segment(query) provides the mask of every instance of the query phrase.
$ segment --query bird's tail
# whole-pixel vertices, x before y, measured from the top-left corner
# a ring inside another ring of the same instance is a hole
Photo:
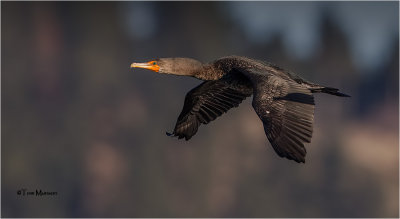
[[[325,93],[337,96],[344,97],[349,97],[351,96],[340,92],[339,93],[339,89],[330,87],[316,86],[315,87],[311,87],[310,89],[312,93]]]

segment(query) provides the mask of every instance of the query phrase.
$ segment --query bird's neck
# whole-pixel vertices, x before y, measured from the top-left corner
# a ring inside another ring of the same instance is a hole
[[[171,71],[161,72],[160,73],[177,75],[180,76],[189,76],[202,80],[217,80],[221,78],[224,74],[225,73],[221,70],[212,65],[208,64],[193,63],[192,65],[188,65],[184,66],[174,65],[174,66]]]
[[[198,79],[205,80],[217,80],[221,78],[225,73],[221,70],[217,68],[216,69],[213,65],[205,64],[201,66],[201,68],[196,69],[196,70],[192,76]]]
[[[167,74],[171,74],[181,76],[189,76],[194,77],[198,79],[205,80],[217,80],[221,78],[225,73],[230,70],[225,69],[223,65],[212,63],[204,64],[196,60],[188,58],[164,58],[159,61],[162,64],[159,73]]]

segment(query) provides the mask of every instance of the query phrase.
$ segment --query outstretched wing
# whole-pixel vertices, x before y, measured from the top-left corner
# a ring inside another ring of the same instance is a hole
[[[314,106],[314,98],[311,91],[294,81],[283,79],[274,75],[263,75],[265,80],[261,80],[255,85],[254,96],[252,104],[256,112],[263,123],[266,135],[274,149],[279,156],[288,158],[297,162],[305,162],[306,150],[303,143],[310,143],[313,130]]]
[[[171,135],[177,136],[179,139],[184,138],[188,140],[194,135],[195,135],[201,123],[206,124],[214,120],[230,109],[239,105],[244,99],[252,94],[253,90],[250,81],[246,78],[244,76],[231,74],[215,81],[208,81],[204,82],[187,93],[182,111],[179,116],[173,132]]]

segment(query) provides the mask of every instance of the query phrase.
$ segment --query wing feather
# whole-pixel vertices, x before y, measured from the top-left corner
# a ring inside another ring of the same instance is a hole
[[[269,75],[263,75],[263,80],[258,80],[259,83],[254,85],[255,86],[253,102],[253,106],[256,112],[263,123],[266,135],[272,146],[278,155],[299,162],[305,162],[306,150],[303,143],[310,143],[313,130],[314,106],[314,100],[311,91],[294,81],[283,79],[277,76],[271,74]]]
[[[208,81],[204,82],[187,93],[185,99],[183,108],[179,116],[172,135],[177,136],[179,139],[184,138],[188,141],[196,133],[200,124],[207,124],[214,120],[233,107],[237,107],[242,101],[253,93],[252,85],[248,79],[243,76],[240,76],[233,74],[227,76],[215,81]]]

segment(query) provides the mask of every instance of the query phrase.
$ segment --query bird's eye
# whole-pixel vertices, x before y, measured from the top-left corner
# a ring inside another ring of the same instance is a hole
[[[156,65],[156,62],[151,63],[154,65]]]

